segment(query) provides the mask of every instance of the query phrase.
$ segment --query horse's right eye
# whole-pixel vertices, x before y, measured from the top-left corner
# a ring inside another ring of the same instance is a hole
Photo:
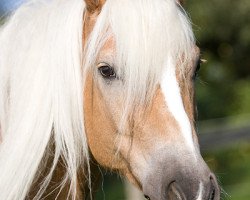
[[[103,63],[103,65],[102,63],[98,69],[100,73],[103,77],[107,79],[116,78],[116,74],[113,68],[107,64],[105,63]]]

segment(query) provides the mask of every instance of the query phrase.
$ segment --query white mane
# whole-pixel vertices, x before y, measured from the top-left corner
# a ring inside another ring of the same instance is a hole
[[[52,174],[60,156],[64,158],[67,171],[63,183],[70,179],[72,199],[75,199],[77,176],[77,172],[80,166],[88,165],[88,150],[84,126],[83,105],[83,94],[85,75],[88,69],[92,67],[102,45],[110,35],[115,37],[117,48],[118,73],[124,76],[124,90],[127,94],[127,108],[124,113],[128,113],[129,107],[134,101],[144,101],[146,96],[150,96],[161,79],[161,75],[167,59],[188,61],[190,52],[194,41],[190,25],[186,17],[173,0],[107,0],[98,19],[86,49],[85,64],[82,64],[83,60],[82,38],[83,14],[85,9],[84,0],[33,0],[18,9],[0,31],[0,118],[2,141],[0,148],[0,199],[9,200],[23,200],[28,193],[51,139],[55,142],[55,155],[52,168],[42,185],[35,199],[39,199],[50,182]]]
[[[2,143],[0,147],[0,199],[11,200],[24,200],[31,186],[50,140],[55,140],[55,156],[52,168],[35,199],[39,199],[50,180],[54,169],[60,156],[64,158],[67,169],[65,180],[71,180],[71,192],[74,197],[76,191],[77,173],[78,167],[88,161],[88,154],[86,136],[84,132],[83,121],[82,79],[81,75],[82,57],[82,31],[84,3],[80,0],[55,0],[51,1],[32,1],[18,9],[1,31],[0,40],[0,81],[0,120],[2,136]]]

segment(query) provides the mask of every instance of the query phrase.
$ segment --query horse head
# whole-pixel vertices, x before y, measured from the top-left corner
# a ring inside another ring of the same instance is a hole
[[[201,156],[195,127],[196,109],[194,97],[194,82],[200,63],[200,52],[195,43],[189,23],[180,4],[174,1],[107,1],[86,0],[87,11],[84,17],[85,21],[83,42],[86,50],[85,65],[92,65],[87,72],[88,76],[85,81],[84,100],[84,107],[86,131],[90,151],[97,162],[104,167],[117,171],[122,174],[132,183],[142,190],[146,198],[153,200],[176,199],[200,200],[205,199],[219,199],[220,193],[215,176],[211,172]],[[93,55],[91,48],[99,50],[96,54],[95,62],[90,62],[88,58]],[[95,35],[103,33],[99,38]]]

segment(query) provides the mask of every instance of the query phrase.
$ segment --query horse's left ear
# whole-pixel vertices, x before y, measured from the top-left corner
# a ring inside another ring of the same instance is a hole
[[[100,11],[105,2],[105,0],[84,0],[86,4],[86,7],[87,11],[90,11],[88,12],[93,13],[97,11]]]

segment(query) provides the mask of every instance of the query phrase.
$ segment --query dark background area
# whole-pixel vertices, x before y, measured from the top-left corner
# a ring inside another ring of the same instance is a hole
[[[193,28],[197,39],[197,43],[201,50],[201,57],[208,61],[202,64],[198,79],[196,82],[199,117],[198,127],[200,134],[201,150],[205,160],[215,172],[223,189],[222,199],[243,200],[250,200],[250,110],[250,6],[250,0],[187,0],[185,7],[193,23]],[[97,200],[105,199],[108,200],[125,200],[125,194],[122,182],[117,175],[110,176],[108,172],[103,171],[104,177],[103,187],[97,195]],[[0,0],[0,16],[18,6],[21,1],[9,0]],[[4,17],[1,21],[3,24]]]

